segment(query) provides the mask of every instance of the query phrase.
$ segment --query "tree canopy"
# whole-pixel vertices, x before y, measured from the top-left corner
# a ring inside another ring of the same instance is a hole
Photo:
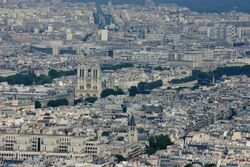
[[[130,68],[134,67],[134,65],[130,63],[123,63],[119,64],[115,64],[117,65],[109,64],[103,64],[101,68],[101,70],[114,70],[114,71],[125,68]]]
[[[48,73],[51,78],[56,79],[54,78],[59,78],[63,76],[67,76],[76,75],[77,71],[78,70],[73,69],[75,70],[65,71],[58,71],[54,69],[51,69]]]
[[[87,97],[87,99],[86,97],[84,101],[90,103],[96,103],[94,102],[98,99],[95,97]]]
[[[116,90],[108,88],[106,89],[104,89],[101,93],[101,97],[104,98],[109,96],[112,95],[116,96],[117,95],[124,95],[124,91],[122,89],[118,88]]]
[[[198,70],[194,70],[192,71],[192,75],[184,78],[178,79],[174,79],[170,81],[170,83],[177,84],[189,82],[197,80],[198,81],[200,85],[205,84],[211,83],[214,77],[215,80],[220,80],[223,75],[230,76],[246,75],[246,76],[250,77],[250,65],[244,65],[246,66],[241,66],[223,67],[219,67],[216,69],[212,71],[208,72],[203,72]]]
[[[153,90],[153,89],[161,87],[163,84],[162,80],[156,80],[158,81],[148,82],[150,83],[146,82],[140,82],[138,85],[138,90],[142,92],[142,91]]]
[[[139,82],[136,88],[136,86],[131,86],[129,90],[128,88],[129,94],[131,97],[133,96],[136,96],[136,94],[150,94],[153,89],[160,88],[163,84],[162,80],[156,80],[158,81],[148,82]]]
[[[69,101],[67,99],[63,98],[64,99],[50,100],[47,104],[47,106],[50,107],[57,107],[65,105],[69,105]]]
[[[127,157],[126,159],[123,155],[118,154],[114,156],[117,158],[118,162],[125,161],[127,161]]]
[[[41,102],[39,101],[35,101],[35,106],[36,110],[37,108],[41,108]]]
[[[205,167],[216,167],[216,164],[211,163],[209,164],[205,164]]]
[[[191,164],[187,164],[183,167],[193,167],[193,165]]]
[[[131,96],[136,96],[136,95],[138,92],[138,90],[136,86],[131,86],[129,90],[128,89],[129,93],[129,96],[133,97]]]
[[[146,149],[146,153],[150,155],[154,154],[157,150],[162,150],[166,149],[168,145],[172,145],[173,143],[169,137],[170,136],[164,135],[160,134],[162,135],[156,136],[151,136],[149,139],[149,145]]]
[[[158,66],[154,68],[154,70],[159,71],[169,70],[170,69],[165,67],[159,66]]]
[[[44,75],[37,76],[33,73],[29,73],[25,74],[21,73],[6,77],[0,77],[0,82],[8,82],[8,84],[13,85],[18,84],[22,84],[27,86],[30,85],[35,84],[42,85],[52,83],[52,80],[56,78],[58,78],[64,76],[76,75],[76,70],[64,71],[58,71],[54,69],[52,69],[48,72],[48,76]]]

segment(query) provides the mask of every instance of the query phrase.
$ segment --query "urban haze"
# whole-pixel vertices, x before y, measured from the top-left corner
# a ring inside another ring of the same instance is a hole
[[[0,0],[0,167],[250,167],[250,0],[106,0]]]

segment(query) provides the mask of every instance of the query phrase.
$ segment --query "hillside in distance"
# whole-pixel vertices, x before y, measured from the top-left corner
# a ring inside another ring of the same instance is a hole
[[[223,12],[227,12],[234,9],[238,11],[239,12],[245,12],[250,13],[250,0],[154,0],[154,2],[159,3],[175,3],[179,5],[180,6],[185,6],[189,8],[193,11],[202,12],[210,12],[208,13],[215,12],[219,13]],[[145,0],[112,0],[113,4],[126,4],[124,3],[131,4],[143,4]],[[104,4],[108,2],[108,0],[64,0],[62,1],[73,2],[95,2],[99,4]]]

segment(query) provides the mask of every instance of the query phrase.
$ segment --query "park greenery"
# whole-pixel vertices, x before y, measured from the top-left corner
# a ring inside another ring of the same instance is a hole
[[[131,86],[129,90],[127,91],[129,91],[129,95],[131,96],[135,96],[137,94],[150,94],[150,93],[153,89],[160,88],[163,84],[162,80],[156,80],[158,81],[148,82],[142,82],[138,83],[137,87],[135,86]]]
[[[203,72],[198,70],[194,70],[192,71],[192,75],[184,78],[178,79],[174,79],[170,81],[170,83],[175,84],[177,84],[189,82],[197,80],[199,85],[202,85],[212,83],[213,78],[216,82],[216,80],[221,80],[222,76],[226,75],[227,76],[234,76],[245,75],[249,77],[250,77],[250,65],[243,65],[245,66],[241,66],[223,67],[219,67],[216,69],[212,71],[208,72]]]
[[[87,34],[83,37],[82,41],[85,42],[89,39],[89,36],[90,38],[93,34],[94,33],[91,33]]]
[[[132,96],[136,96],[137,93],[138,95],[138,90],[136,86],[131,86],[129,90],[128,89],[129,93],[129,96],[134,97]]]
[[[48,72],[48,73],[51,78],[56,79],[54,78],[59,78],[65,76],[69,76],[76,75],[77,71],[76,69],[68,71],[58,71],[54,69],[53,69]]]
[[[83,102],[84,100],[80,98],[81,99],[75,99],[74,101],[74,105],[78,105],[78,104]]]
[[[93,103],[96,102],[97,98],[95,97],[87,97],[87,99],[86,97],[84,101],[89,103]]]
[[[158,81],[148,82],[150,83],[146,82],[142,82],[138,83],[138,91],[141,92],[146,91],[150,91],[156,88],[158,88],[162,86],[163,85],[162,80],[156,80]]]
[[[122,89],[118,88],[116,90],[108,88],[106,89],[104,89],[101,93],[101,97],[103,98],[107,97],[111,95],[117,96],[118,95],[124,95],[124,91]]]
[[[134,67],[134,65],[130,63],[123,63],[119,64],[115,64],[117,65],[109,64],[103,64],[101,68],[101,70],[113,70],[114,71],[125,68],[130,68]]]
[[[101,98],[104,98],[112,95],[115,96],[119,95],[123,95],[125,94],[123,90],[122,89],[117,87],[116,89],[107,88],[107,89],[102,90],[101,94]],[[77,99],[74,101],[74,105],[78,105],[77,104],[85,102],[89,103],[93,103],[98,99],[95,97],[88,97],[84,99]]]
[[[74,100],[74,105],[76,105],[80,103],[86,102],[87,103],[93,103],[98,99],[95,97],[88,97],[84,99],[82,98]]]
[[[118,154],[114,156],[116,157],[118,162],[126,161],[129,160],[122,155]]]
[[[154,67],[154,70],[158,71],[162,71],[169,70],[169,68],[160,66],[156,66],[158,67]]]
[[[216,164],[211,163],[209,164],[205,164],[205,166],[203,167],[216,167]],[[189,164],[187,164],[183,167],[193,167],[194,165],[193,166],[190,162]]]
[[[183,167],[193,167],[193,165],[191,164],[187,164]]]
[[[209,164],[205,164],[205,167],[216,167],[216,164],[211,163]]]
[[[69,101],[67,99],[63,98],[62,99],[52,100],[48,101],[47,106],[50,107],[57,107],[67,105],[69,105]]]
[[[162,135],[156,136],[151,136],[149,139],[149,146],[146,147],[146,153],[150,155],[152,155],[156,153],[158,149],[159,150],[164,150],[168,147],[167,146],[174,144],[173,143],[169,137],[170,136],[164,135],[160,134]]]
[[[189,89],[194,90],[201,88],[200,87],[200,85],[199,84],[195,84],[194,86]]]
[[[52,83],[53,79],[59,78],[63,76],[77,75],[76,74],[76,70],[64,71],[58,71],[54,69],[51,69],[48,73],[48,75],[42,75],[38,76],[33,73],[26,73],[28,74],[19,73],[11,76],[5,77],[0,77],[0,82],[6,82],[11,85],[20,84],[22,84],[28,86],[34,84],[42,85]]]
[[[42,107],[40,106],[42,106],[40,101],[35,101],[35,109],[40,108]]]

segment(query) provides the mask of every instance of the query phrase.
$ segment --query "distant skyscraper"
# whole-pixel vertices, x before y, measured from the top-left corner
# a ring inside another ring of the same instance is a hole
[[[145,7],[155,7],[155,3],[151,0],[145,0]]]
[[[229,43],[230,43],[236,40],[237,34],[236,27],[233,25],[220,24],[216,24],[213,26],[208,28],[207,31],[207,36],[211,38],[212,39],[217,39],[225,41]]]
[[[71,29],[67,29],[66,32],[66,39],[69,41],[73,39],[73,34]]]
[[[47,31],[51,33],[52,31],[53,33],[53,26],[51,25],[49,25],[47,29]]]
[[[89,22],[90,24],[94,24],[94,18],[92,14],[89,18]]]
[[[101,41],[108,41],[108,30],[106,29],[101,30],[99,32]]]
[[[100,66],[96,65],[81,65],[83,66],[79,66],[77,70],[77,77],[76,94],[76,98],[97,97],[98,98],[99,98],[102,90],[101,77],[101,71]]]
[[[111,10],[112,6],[112,0],[109,0],[108,2],[108,6]]]
[[[138,142],[138,130],[136,126],[135,119],[134,115],[133,115],[129,118],[128,123],[128,141],[130,144],[134,144]]]

